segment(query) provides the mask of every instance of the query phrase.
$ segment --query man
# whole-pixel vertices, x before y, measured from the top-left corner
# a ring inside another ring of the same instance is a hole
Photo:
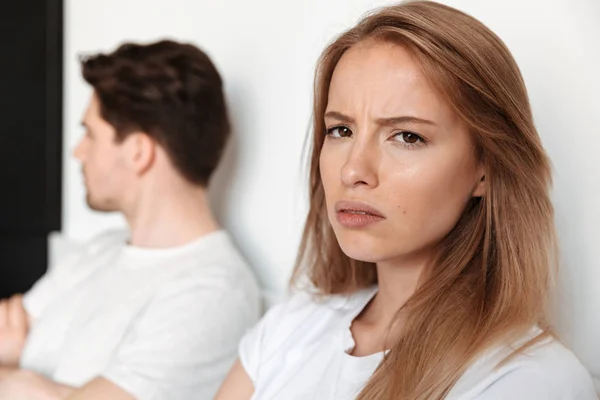
[[[73,153],[82,163],[89,206],[95,210],[122,212],[128,224],[128,233],[115,232],[102,235],[89,242],[83,249],[49,270],[24,297],[16,296],[0,303],[0,400],[35,400],[39,399],[184,400],[211,398],[236,357],[238,340],[259,317],[259,292],[253,276],[224,231],[220,229],[209,208],[206,187],[218,163],[229,133],[229,125],[220,76],[209,58],[195,46],[169,41],[146,45],[125,44],[110,54],[100,54],[82,61],[83,78],[95,89],[83,121],[85,135]]]

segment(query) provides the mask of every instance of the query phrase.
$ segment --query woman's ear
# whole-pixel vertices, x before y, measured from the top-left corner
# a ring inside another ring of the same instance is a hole
[[[477,175],[478,179],[476,183],[475,184],[472,195],[474,197],[481,197],[485,195],[487,190],[486,178],[485,171],[482,167]]]

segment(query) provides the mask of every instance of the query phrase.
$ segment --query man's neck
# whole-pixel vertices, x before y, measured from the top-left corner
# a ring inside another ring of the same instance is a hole
[[[191,242],[220,228],[213,216],[206,193],[206,189],[199,187],[178,187],[150,188],[147,192],[142,194],[135,205],[125,214],[130,230],[130,244],[139,247],[166,248],[183,245]]]

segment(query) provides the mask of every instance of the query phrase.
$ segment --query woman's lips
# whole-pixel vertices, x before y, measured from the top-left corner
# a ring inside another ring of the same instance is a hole
[[[386,218],[375,208],[363,202],[349,201],[341,201],[335,204],[336,217],[337,221],[343,226],[349,228],[363,228],[379,222]]]

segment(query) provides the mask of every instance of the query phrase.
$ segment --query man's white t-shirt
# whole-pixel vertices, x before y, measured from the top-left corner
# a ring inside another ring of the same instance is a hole
[[[34,321],[21,358],[21,367],[39,372],[60,383],[78,387],[99,376],[104,377],[141,400],[194,400],[211,399],[235,359],[240,338],[259,319],[261,304],[259,291],[252,273],[224,231],[216,231],[186,245],[163,249],[138,248],[126,244],[127,235],[124,231],[105,234],[91,241],[82,249],[50,269],[24,297],[24,306]]]
[[[245,336],[240,344],[240,361],[253,383],[255,390],[252,400],[307,400],[311,399],[344,400],[355,399],[383,358],[383,352],[359,358],[347,353],[355,346],[350,329],[351,323],[377,292],[377,287],[360,291],[351,296],[330,296],[317,301],[307,292],[298,293],[286,302],[271,309],[263,319]],[[553,339],[547,339],[499,368],[495,366],[512,352],[509,346],[492,349],[477,360],[463,375],[445,399],[452,400],[597,400],[590,375],[571,352]]]

